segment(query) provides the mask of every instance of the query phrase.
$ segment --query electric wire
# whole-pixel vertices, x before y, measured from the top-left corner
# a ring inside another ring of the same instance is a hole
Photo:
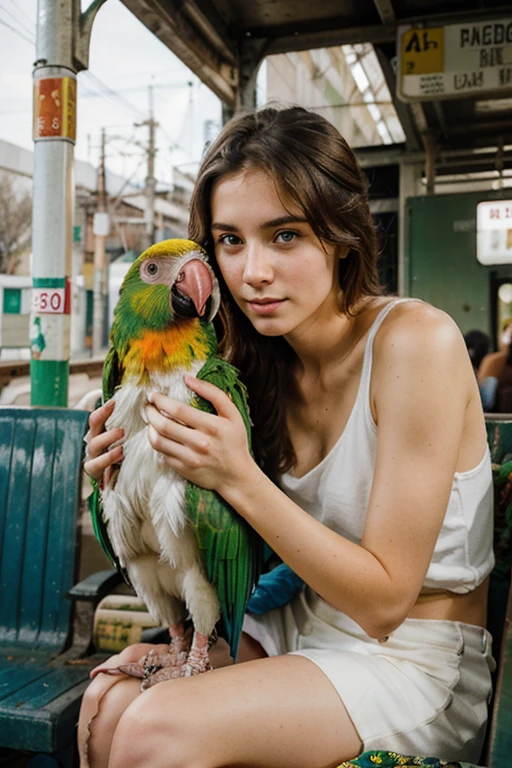
[[[0,11],[2,11],[10,16],[21,28],[25,32],[35,39],[35,35],[34,30],[30,29],[8,9],[4,6],[0,4]]]
[[[1,24],[8,28],[20,37],[27,41],[29,43],[33,45],[36,41],[32,40],[25,35],[6,21],[1,18],[0,19],[0,24]]]
[[[16,4],[15,0],[7,0],[11,2],[11,3],[18,12],[22,14],[29,23],[35,28],[35,25],[32,19],[27,15],[23,9]]]

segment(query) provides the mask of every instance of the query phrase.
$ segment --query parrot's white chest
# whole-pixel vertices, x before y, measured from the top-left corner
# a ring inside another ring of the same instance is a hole
[[[203,365],[203,361],[194,363],[191,369],[177,371],[170,374],[155,374],[147,386],[140,386],[135,382],[126,382],[114,396],[115,404],[114,412],[107,422],[107,428],[122,427],[125,433],[123,445],[124,459],[113,488],[107,488],[103,495],[104,512],[111,540],[123,566],[136,556],[146,552],[154,552],[174,566],[178,566],[186,551],[176,547],[175,543],[184,532],[187,521],[185,513],[185,496],[187,481],[166,465],[161,454],[154,450],[149,441],[147,421],[145,411],[150,393],[156,391],[189,404],[194,394],[186,387],[183,379],[184,373],[197,374]]]

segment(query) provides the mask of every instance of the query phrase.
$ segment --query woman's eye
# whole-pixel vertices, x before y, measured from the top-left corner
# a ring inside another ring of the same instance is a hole
[[[237,245],[241,242],[240,238],[235,235],[231,234],[225,234],[227,235],[223,235],[219,238],[219,242],[224,244],[227,245]]]
[[[280,239],[281,242],[286,243],[290,243],[294,241],[294,239],[298,237],[297,233],[293,231],[282,231],[277,234],[276,240]]]

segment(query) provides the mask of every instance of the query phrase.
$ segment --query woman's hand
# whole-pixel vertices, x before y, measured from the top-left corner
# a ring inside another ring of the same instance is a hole
[[[251,466],[256,466],[249,452],[246,430],[241,414],[225,392],[212,384],[187,375],[184,380],[187,386],[214,406],[217,414],[210,414],[159,393],[152,393],[146,412],[149,424],[149,440],[154,449],[162,454],[166,464],[188,480],[204,488],[222,493],[223,489],[246,479]]]
[[[121,444],[111,448],[109,447],[124,437],[124,430],[120,428],[105,431],[105,423],[111,415],[114,409],[114,399],[109,401],[91,413],[89,421],[89,430],[84,439],[87,444],[86,459],[84,463],[84,471],[101,486],[108,481],[108,475],[111,471],[112,465],[121,463],[123,456],[123,449]]]

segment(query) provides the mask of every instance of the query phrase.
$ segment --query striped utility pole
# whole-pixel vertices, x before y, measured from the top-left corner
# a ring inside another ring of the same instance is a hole
[[[74,203],[74,149],[76,134],[76,72],[87,69],[90,37],[94,17],[105,0],[94,0],[82,14],[79,0],[38,0],[36,54],[33,76],[34,88],[33,132],[34,146],[32,273],[33,283],[33,299],[31,319],[31,405],[48,405],[67,406],[68,397],[69,359],[70,352],[71,268]]]

